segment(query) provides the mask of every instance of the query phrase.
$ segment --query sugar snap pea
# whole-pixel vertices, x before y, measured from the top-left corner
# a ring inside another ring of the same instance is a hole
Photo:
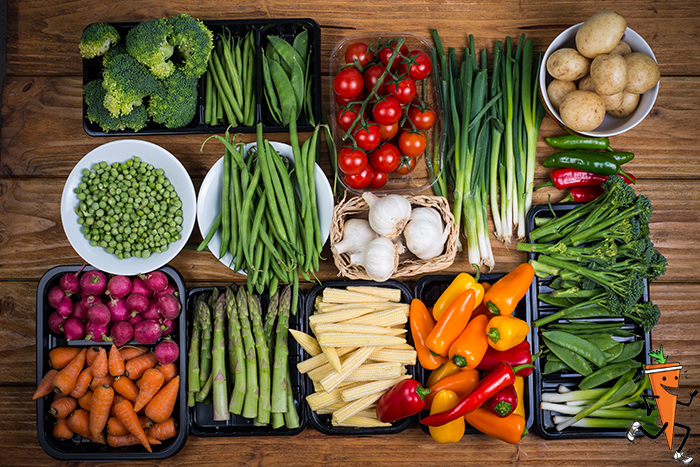
[[[563,362],[559,361],[557,362],[548,360],[545,364],[542,374],[546,375],[559,372],[569,367]]]
[[[280,101],[280,106],[283,125],[289,125],[293,112],[295,119],[297,114],[296,110],[297,108],[296,95],[292,83],[282,67],[279,63],[273,60],[268,60],[271,78],[277,92],[278,97]]]
[[[574,371],[585,376],[591,374],[592,370],[585,358],[574,352],[564,347],[558,345],[554,342],[543,336],[547,346],[552,352],[555,355],[570,368]]]
[[[281,123],[282,119],[280,104],[278,98],[272,79],[270,72],[268,57],[266,54],[263,54],[262,61],[263,80],[264,88],[264,94],[268,108],[273,118],[276,122]]]
[[[601,350],[605,352],[606,351],[616,346],[619,342],[612,339],[611,335],[593,335],[591,336],[584,336],[585,339],[596,346]]]
[[[597,366],[602,367],[606,365],[607,360],[603,352],[594,345],[582,338],[566,332],[560,331],[546,331],[541,334],[550,341],[571,351],[576,353]]]
[[[624,348],[624,344],[621,342],[607,350],[603,351],[609,363],[616,358],[621,354]]]
[[[628,361],[624,362],[608,365],[601,368],[583,378],[579,384],[579,388],[583,390],[595,388],[607,383],[612,380],[620,377],[628,372],[632,369],[641,366],[638,362]]]
[[[301,64],[302,63],[306,62],[308,51],[309,35],[307,29],[304,29],[303,31],[296,35],[293,41],[293,46],[299,55]]]
[[[632,359],[638,356],[642,351],[644,347],[645,342],[642,340],[638,340],[624,345],[624,347],[620,355],[614,359],[609,362],[611,363],[618,363],[625,360]]]

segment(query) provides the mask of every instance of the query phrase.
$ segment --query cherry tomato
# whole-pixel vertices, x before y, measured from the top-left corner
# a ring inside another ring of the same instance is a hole
[[[428,106],[420,106],[412,103],[407,112],[407,116],[418,130],[428,130],[434,126],[436,119],[436,115],[432,104]]]
[[[333,88],[335,93],[345,98],[353,98],[359,95],[362,90],[363,82],[362,74],[354,67],[349,67],[341,70],[335,77],[333,81]]]
[[[382,142],[388,140],[394,137],[398,132],[399,128],[399,124],[398,122],[391,125],[379,125]]]
[[[350,188],[358,190],[366,188],[372,180],[373,176],[373,170],[369,164],[367,164],[364,170],[357,174],[350,175],[346,174],[344,178],[344,183]]]
[[[341,107],[338,111],[336,116],[336,120],[339,126],[343,131],[347,131],[355,120],[361,107],[361,104],[355,104],[351,106]]]
[[[417,90],[416,85],[414,80],[404,75],[387,83],[387,92],[398,100],[401,105],[409,104],[416,95]]]
[[[336,104],[340,106],[344,106],[350,103],[363,101],[365,97],[365,92],[364,86],[360,94],[352,98],[345,98],[341,96],[334,92],[334,96]]]
[[[367,157],[369,163],[375,171],[387,172],[392,172],[399,167],[401,160],[401,155],[398,149],[394,144],[388,143],[384,143],[376,149],[369,153]]]
[[[379,189],[385,186],[388,180],[388,173],[375,170],[372,179],[369,184],[369,187],[375,189]]]
[[[399,148],[402,154],[412,157],[416,157],[422,154],[425,150],[427,146],[427,139],[423,133],[409,130],[403,130],[399,137]]]
[[[381,133],[378,124],[370,121],[365,123],[364,125],[358,125],[353,132],[353,137],[358,147],[367,152],[371,151],[378,147],[381,141]]]
[[[384,47],[379,50],[377,54],[379,59],[384,66],[388,65],[389,60],[395,49],[397,44],[396,42],[392,42],[391,44]],[[393,70],[397,69],[403,60],[403,57],[407,57],[409,53],[409,50],[405,43],[399,48],[399,54],[394,58],[391,69]]]
[[[368,50],[368,45],[362,42],[357,42],[350,45],[346,50],[345,55],[345,59],[346,63],[354,63],[355,59],[357,59],[361,67],[365,67],[369,61],[370,61],[374,58],[374,54]]]
[[[344,173],[350,175],[357,174],[363,171],[367,165],[368,161],[366,154],[360,150],[349,146],[345,146],[338,152],[338,168]]]
[[[421,80],[429,76],[432,69],[432,63],[428,55],[424,52],[417,50],[415,50],[410,53],[410,57],[402,62],[400,70],[404,73],[408,72],[408,75],[415,80]]]
[[[398,100],[392,96],[385,96],[376,102],[371,113],[378,124],[385,125],[390,125],[396,123],[400,120],[403,113],[403,110]]]
[[[364,85],[367,92],[371,92],[374,87],[385,70],[385,67],[380,65],[373,65],[365,70],[364,75]],[[386,94],[386,84],[388,80],[388,73],[379,87],[377,91],[377,95],[382,95]]]
[[[399,166],[394,172],[400,175],[405,175],[413,171],[416,165],[416,158],[403,155],[400,162]]]

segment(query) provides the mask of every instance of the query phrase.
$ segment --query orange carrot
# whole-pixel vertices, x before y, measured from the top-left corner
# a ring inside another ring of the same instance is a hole
[[[54,369],[59,370],[63,368],[82,350],[78,347],[58,347],[53,349],[49,353],[49,365]]]
[[[49,410],[50,414],[57,418],[65,418],[74,410],[78,407],[78,401],[72,397],[67,396],[65,397],[55,398],[52,403]]]
[[[125,363],[125,369],[127,374],[130,379],[135,380],[139,379],[147,369],[152,368],[157,364],[157,359],[153,351],[130,360]]]
[[[145,347],[139,346],[122,346],[119,350],[124,360],[127,361],[137,357],[146,353],[149,350]]]
[[[108,374],[107,375],[101,378],[94,376],[92,381],[90,384],[90,389],[94,391],[98,386],[102,385],[106,385],[110,386],[113,384],[114,378],[112,375]]]
[[[86,360],[87,366],[92,366],[93,363],[96,357],[98,356],[100,347],[98,346],[93,346],[87,349]]]
[[[86,367],[80,374],[77,381],[74,389],[70,392],[70,396],[75,398],[79,398],[84,395],[86,391],[90,388],[90,384],[93,378],[91,367]]]
[[[110,416],[116,416],[115,409],[116,404],[122,401],[123,400],[128,400],[121,395],[117,393],[114,398],[111,409],[110,410]]]
[[[89,390],[83,395],[83,396],[78,399],[78,402],[81,408],[85,410],[90,411],[91,407],[93,391]]]
[[[54,377],[59,371],[55,369],[50,369],[45,375],[42,379],[37,388],[33,396],[33,400],[35,400],[45,396],[53,392],[54,388],[53,387],[52,381]]]
[[[113,386],[114,390],[128,400],[133,403],[135,402],[139,392],[139,390],[136,385],[132,380],[127,377],[122,375],[123,376],[118,376],[114,379]]]
[[[162,388],[157,393],[146,406],[145,411],[145,415],[156,423],[161,423],[166,421],[171,415],[175,406],[178,396],[180,381],[180,376],[178,375],[166,385]]]
[[[108,420],[107,425],[108,435],[121,436],[125,435],[129,433],[128,429],[122,424],[116,416],[111,416]],[[142,428],[145,430],[151,427],[153,424],[147,417],[143,416],[139,416],[138,418]]]
[[[107,442],[110,447],[121,447],[142,444],[138,437],[132,434],[128,434],[120,436],[115,436],[110,434],[107,438]],[[147,442],[153,445],[158,445],[162,443],[158,439],[147,437]]]
[[[146,431],[147,435],[160,440],[164,440],[172,438],[177,436],[178,432],[174,417],[170,417],[169,419],[164,422],[155,424]]]
[[[74,432],[68,427],[68,423],[66,418],[62,418],[57,420],[53,430],[53,434],[57,439],[64,440],[69,440],[74,436]]]
[[[125,363],[123,358],[116,345],[112,344],[108,357],[109,361],[109,373],[113,376],[118,376],[124,374],[125,368]]]
[[[97,378],[102,378],[109,374],[109,367],[107,354],[104,348],[100,347],[97,355],[91,365],[92,369],[93,376]]]
[[[94,437],[90,431],[90,415],[88,411],[81,409],[77,409],[66,419],[69,428],[75,433],[90,440],[101,444],[105,444],[105,438],[103,432]]]
[[[90,415],[90,431],[93,436],[94,437],[103,431],[109,417],[110,410],[114,396],[114,391],[112,387],[105,385],[100,385],[93,393]]]
[[[160,371],[153,368],[146,370],[141,378],[141,384],[139,388],[138,396],[134,405],[134,410],[138,412],[149,403],[149,402],[161,388],[164,382],[164,376]]]
[[[138,419],[138,417],[131,403],[127,400],[123,400],[115,406],[115,411],[117,418],[121,421],[131,434],[135,435],[148,452],[152,452],[148,439]]]
[[[58,372],[53,378],[52,382],[56,392],[66,395],[70,393],[75,388],[78,377],[84,366],[86,355],[86,349],[83,349],[76,355],[72,361]]]
[[[158,370],[164,375],[164,384],[166,384],[172,380],[176,376],[179,374],[178,370],[178,366],[174,363],[168,363],[170,364],[162,365],[159,364],[154,367]]]

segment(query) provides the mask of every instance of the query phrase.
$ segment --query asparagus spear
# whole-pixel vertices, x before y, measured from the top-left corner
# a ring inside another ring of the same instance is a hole
[[[275,323],[278,313],[279,298],[279,294],[276,293],[271,295],[265,319],[264,327],[263,331],[267,342],[268,348],[271,352],[273,351],[274,341],[274,336],[273,332]]]
[[[300,423],[294,400],[291,384],[290,371],[288,366],[287,371],[287,386],[286,388],[287,410],[284,415],[287,428],[291,429],[295,429],[299,427]]]
[[[200,370],[199,378],[200,382],[200,387],[205,384],[209,376],[211,369],[211,340],[212,336],[211,325],[211,310],[207,303],[202,298],[196,302],[196,312],[199,317],[201,328]]]
[[[288,359],[288,336],[289,318],[292,295],[291,287],[285,287],[280,297],[279,302],[278,320],[276,329],[275,352],[273,363],[272,392],[272,412],[279,413],[283,413],[287,411],[287,399],[286,395],[287,387]]]
[[[226,374],[226,351],[225,324],[226,296],[222,293],[215,304],[214,315],[213,342],[212,357],[213,393],[213,417],[215,421],[229,420],[228,401],[228,394]]]
[[[237,301],[241,330],[246,360],[246,390],[242,414],[246,418],[255,418],[258,413],[258,384],[256,356],[254,339],[252,335],[248,315],[248,304],[246,290],[242,287],[237,291]]]
[[[257,419],[258,423],[267,424],[270,420],[270,360],[267,342],[264,335],[261,314],[261,305],[257,296],[253,295],[248,295],[249,312],[250,314],[257,352],[259,379],[259,397]]]
[[[234,386],[229,405],[229,411],[237,415],[241,415],[246,392],[246,358],[241,333],[241,329],[238,316],[238,312],[235,294],[231,288],[227,288],[225,293],[226,297],[227,307],[229,338],[229,345],[233,344],[233,350],[234,358],[229,358],[235,362],[233,371],[234,377]],[[229,355],[231,351],[229,348]]]
[[[213,384],[213,374],[210,374],[207,380],[199,392],[196,397],[196,402],[204,402],[210,394]]]
[[[196,312],[194,313],[193,328],[188,356],[188,406],[194,406],[194,397],[190,398],[190,396],[200,391],[200,382],[199,378],[200,368],[200,364],[199,360],[200,350],[201,325]]]

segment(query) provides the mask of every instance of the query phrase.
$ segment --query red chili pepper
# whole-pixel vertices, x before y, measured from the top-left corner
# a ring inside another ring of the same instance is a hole
[[[513,385],[509,385],[502,389],[495,395],[487,401],[485,405],[491,412],[500,417],[506,417],[515,411],[518,403],[518,395]]]
[[[524,341],[512,348],[504,351],[499,351],[490,346],[477,368],[482,371],[492,371],[502,362],[506,362],[512,366],[527,365],[532,364],[533,358],[530,352],[530,345],[528,341]],[[516,376],[528,376],[532,374],[533,370],[530,366],[517,371]]]
[[[538,186],[537,188],[549,186],[554,186],[559,190],[572,187],[595,186],[599,186],[607,180],[608,176],[595,174],[578,169],[566,168],[556,168],[551,171],[550,176],[550,181]],[[636,178],[628,173],[629,178],[621,175],[626,183],[631,184],[635,182]]]
[[[503,388],[513,384],[515,381],[515,373],[526,365],[513,368],[508,363],[502,362],[498,367],[486,375],[473,390],[473,391],[466,396],[453,408],[447,411],[434,414],[422,419],[421,423],[430,426],[440,426],[465,415],[473,411],[481,406],[488,400],[499,392]]]
[[[399,382],[379,399],[376,409],[376,414],[378,419],[383,422],[393,422],[414,415],[422,410],[425,405],[425,397],[430,393],[430,389],[424,388],[415,379],[409,379]]]
[[[566,197],[561,200],[560,203],[572,202],[581,203],[586,203],[594,200],[604,193],[604,189],[599,186],[583,186],[579,187],[573,187],[569,188],[569,192]]]

